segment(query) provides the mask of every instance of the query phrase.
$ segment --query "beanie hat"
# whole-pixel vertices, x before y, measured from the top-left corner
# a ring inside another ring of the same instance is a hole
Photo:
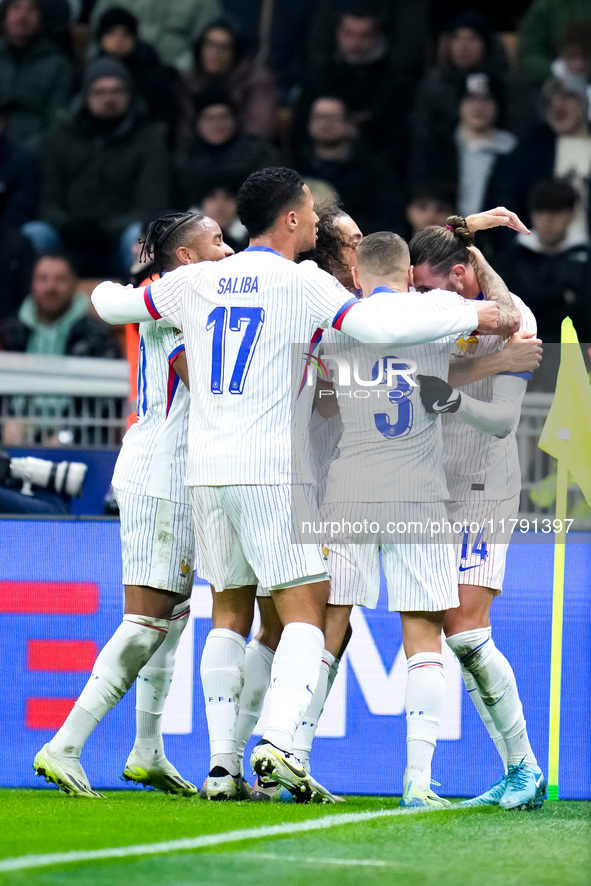
[[[125,9],[120,7],[112,7],[105,12],[100,18],[97,24],[96,33],[97,39],[100,40],[104,35],[114,28],[120,26],[124,27],[132,36],[136,37],[138,33],[138,23],[137,19],[132,13]]]
[[[587,88],[585,83],[581,78],[565,72],[562,76],[552,75],[545,80],[542,86],[540,93],[543,101],[546,102],[556,95],[571,95],[577,98],[583,107],[587,107],[588,101]]]
[[[476,8],[471,9],[467,9],[453,17],[446,29],[449,34],[461,28],[466,28],[475,31],[482,39],[487,46],[490,46],[494,31],[488,18]]]
[[[133,80],[128,70],[124,64],[117,59],[111,56],[104,56],[90,61],[85,68],[82,81],[82,92],[86,96],[90,88],[97,80],[106,77],[112,77],[123,81],[131,92],[133,89]]]

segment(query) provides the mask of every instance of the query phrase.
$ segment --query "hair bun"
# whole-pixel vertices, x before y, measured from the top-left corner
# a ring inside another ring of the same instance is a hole
[[[465,218],[458,216],[451,216],[447,218],[445,227],[449,230],[451,230],[464,246],[470,246],[474,244],[474,233],[469,228]]]

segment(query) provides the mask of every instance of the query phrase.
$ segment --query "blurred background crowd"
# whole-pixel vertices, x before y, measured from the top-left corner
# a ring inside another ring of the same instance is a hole
[[[291,165],[303,175],[318,199],[337,198],[365,234],[388,228],[408,237],[426,225],[500,204],[515,210],[532,230],[530,237],[503,230],[482,238],[479,244],[510,287],[533,309],[544,341],[558,342],[562,317],[571,315],[582,341],[590,341],[591,275],[589,263],[591,140],[591,5],[588,0],[516,0],[511,4],[419,0],[21,0],[2,0],[0,7],[0,350],[102,357],[124,356],[125,342],[90,314],[87,294],[96,278],[128,279],[137,254],[137,241],[148,222],[166,212],[197,208],[218,221],[229,244],[238,251],[247,244],[246,232],[236,216],[236,191],[250,172],[268,165]]]

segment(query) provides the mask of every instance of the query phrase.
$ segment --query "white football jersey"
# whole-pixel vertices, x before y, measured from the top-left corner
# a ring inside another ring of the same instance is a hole
[[[112,483],[116,489],[189,504],[188,491],[184,484],[187,460],[187,441],[190,397],[189,392],[174,370],[172,363],[185,346],[182,332],[171,327],[167,321],[141,322],[139,329],[138,380],[138,420],[125,434],[115,468]]]
[[[443,414],[442,418],[444,446],[444,466],[451,500],[496,500],[509,499],[521,490],[521,475],[515,430],[519,421],[519,414],[512,432],[502,439],[478,430],[452,414]],[[505,341],[498,336],[480,335],[471,344],[460,338],[456,352],[459,356],[452,356],[452,359],[467,359],[465,348],[469,350],[470,356],[476,357],[496,352],[503,348]],[[492,402],[494,376],[463,386],[460,390],[481,401]],[[532,311],[519,297],[511,293],[512,298],[519,311],[521,319],[520,330],[536,333],[537,325]],[[524,373],[522,377],[531,379],[531,373]]]
[[[190,485],[274,484],[315,481],[305,453],[292,468],[292,409],[304,412],[307,427],[312,401],[306,393],[297,403],[298,385],[294,383],[294,373],[302,374],[304,364],[301,358],[294,368],[291,343],[302,343],[302,353],[309,349],[315,330],[331,325],[344,307],[357,301],[333,278],[308,261],[297,264],[266,247],[252,247],[221,262],[206,262],[181,268],[148,286],[145,303],[153,305],[155,317],[165,316],[183,329],[187,346],[191,392],[189,427],[190,442],[186,483]]]
[[[293,365],[291,345],[299,343],[305,357],[316,331],[330,326],[347,328],[371,342],[382,328],[390,341],[429,341],[435,335],[473,328],[478,316],[472,304],[451,293],[428,294],[424,300],[429,309],[416,312],[406,296],[398,311],[390,311],[390,297],[378,295],[364,309],[352,310],[359,303],[335,278],[320,270],[314,262],[293,263],[268,247],[254,246],[219,262],[204,262],[175,270],[140,292],[146,309],[155,320],[164,317],[184,330],[191,388],[187,485],[314,483],[312,468],[301,459],[291,468],[291,413],[297,406],[297,386],[292,383]],[[137,289],[130,292],[127,304],[124,289],[117,304],[112,286],[99,285],[92,295],[111,323],[133,318],[140,312]]]
[[[442,434],[438,415],[429,415],[421,404],[417,374],[446,376],[455,337],[428,344],[399,346],[361,344],[348,336],[331,330],[322,337],[322,360],[333,382],[338,401],[343,428],[338,447],[338,457],[331,462],[324,497],[324,503],[348,501],[364,502],[439,501],[448,498],[442,458]],[[336,363],[335,356],[344,357],[351,371],[351,384],[339,383],[347,380]],[[397,293],[379,286],[375,292],[388,292],[395,310]]]

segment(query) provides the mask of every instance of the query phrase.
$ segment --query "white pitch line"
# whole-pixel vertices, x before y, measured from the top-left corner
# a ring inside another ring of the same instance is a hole
[[[269,837],[280,837],[304,832],[327,829],[347,824],[358,823],[372,820],[429,811],[424,809],[395,809],[372,812],[342,814],[296,823],[288,823],[249,829],[245,829],[149,844],[138,844],[111,848],[30,855],[4,859],[0,861],[0,873],[11,871],[99,860],[163,854],[181,851],[187,851],[225,844]]]
[[[319,858],[315,857],[293,856],[282,855],[255,851],[240,851],[232,854],[232,859],[237,857],[244,858],[261,859],[270,860],[278,862],[284,861],[284,862],[304,864],[311,864],[315,866],[326,865],[372,867],[386,867],[393,866],[395,862],[387,862],[382,860],[354,859],[344,858],[340,859],[323,857]]]

